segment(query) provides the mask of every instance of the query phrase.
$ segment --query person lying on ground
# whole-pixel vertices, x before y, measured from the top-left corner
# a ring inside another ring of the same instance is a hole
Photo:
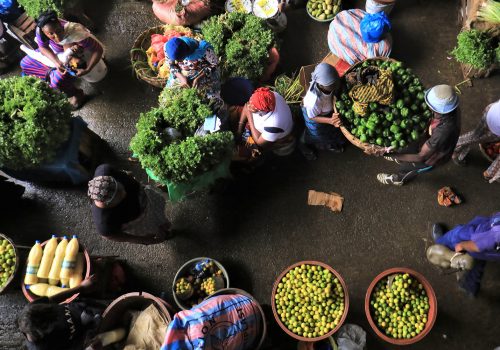
[[[70,350],[84,349],[87,342],[94,337],[100,321],[100,316],[105,306],[97,303],[90,304],[90,300],[83,301],[75,301],[64,304],[58,304],[72,296],[76,293],[84,293],[91,292],[95,284],[95,276],[91,277],[82,281],[80,286],[66,290],[60,293],[50,297],[42,297],[37,299],[26,306],[17,318],[17,324],[19,329],[26,338],[25,344],[28,350]]]
[[[388,184],[401,186],[413,179],[420,174],[434,169],[447,163],[451,158],[460,134],[460,114],[458,110],[458,97],[455,93],[453,87],[446,85],[438,85],[426,91],[425,96],[426,103],[434,113],[428,132],[428,138],[419,149],[418,153],[401,154],[397,153],[389,153],[392,148],[385,148],[382,152],[374,151],[367,151],[367,153],[378,155],[386,155],[385,159],[397,162],[400,168],[398,173],[391,174],[381,173],[377,175],[377,180],[383,184]]]
[[[91,207],[94,223],[98,232],[104,237],[113,241],[146,244],[154,244],[162,242],[172,235],[169,222],[165,217],[164,209],[166,200],[159,191],[148,186],[142,186],[132,177],[121,171],[115,169],[108,164],[101,164],[96,170],[93,178],[88,185],[88,195],[92,202]]]
[[[453,161],[458,165],[465,165],[465,159],[473,145],[479,144],[483,144],[500,142],[500,99],[486,107],[480,120],[475,129],[460,136],[452,157]],[[500,155],[496,155],[496,157],[488,168],[483,174],[484,178],[491,183],[495,182],[496,180],[500,179]]]
[[[314,149],[319,150],[327,150],[333,152],[343,152],[343,148],[346,140],[338,128],[339,114],[334,112],[334,98],[339,93],[340,87],[340,78],[335,68],[329,64],[325,63],[320,63],[316,67],[311,76],[312,79],[308,90],[303,100],[302,107],[302,111],[305,123],[305,128],[300,141],[300,149],[302,153],[308,160],[313,160],[317,158]]]
[[[38,50],[32,52],[25,48],[29,54],[23,58],[20,63],[23,75],[31,75],[47,81],[51,87],[61,90],[69,97],[69,101],[74,108],[80,108],[85,101],[86,97],[83,91],[75,86],[77,77],[84,77],[92,71],[101,60],[104,52],[103,46],[96,40],[88,30],[80,24],[66,21],[58,18],[54,11],[46,11],[39,16],[36,21],[37,25],[35,40],[38,46]],[[88,58],[85,68],[77,69],[75,74],[71,74],[58,55],[63,53],[66,49],[75,45],[81,46]]]
[[[459,286],[472,296],[476,296],[479,291],[481,280],[484,270],[487,261],[500,261],[500,211],[488,217],[478,216],[465,225],[459,225],[445,233],[443,227],[439,224],[433,224],[432,235],[435,243],[443,245],[456,252],[466,252],[472,256],[475,260],[474,267],[459,280]]]
[[[169,40],[164,46],[165,56],[170,63],[170,75],[167,83],[167,87],[173,87],[177,86],[198,88],[213,104],[214,111],[220,109],[223,104],[220,94],[221,89],[220,74],[220,70],[218,66],[219,60],[211,44],[203,40],[199,41],[195,39],[187,37],[176,37]]]
[[[256,158],[265,151],[271,151],[278,155],[286,155],[293,152],[295,144],[295,138],[292,133],[294,124],[290,108],[284,99],[281,95],[266,88],[258,88],[253,93],[249,100],[244,107],[231,107],[229,111],[232,128],[235,131],[236,139],[240,141],[240,146],[239,153],[244,159],[246,153],[249,159]]]

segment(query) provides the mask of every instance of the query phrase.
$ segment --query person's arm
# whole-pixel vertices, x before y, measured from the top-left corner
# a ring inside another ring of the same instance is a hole
[[[329,124],[336,127],[339,127],[341,124],[340,118],[338,113],[332,113],[332,117],[317,116],[313,118],[310,118],[314,121],[321,124]]]
[[[479,248],[474,241],[462,241],[455,245],[455,252],[461,252],[465,251],[470,252],[480,252],[480,250]]]
[[[247,116],[248,120],[248,123],[252,137],[257,145],[264,148],[268,146],[271,142],[268,141],[263,138],[261,133],[256,129],[253,121],[253,117],[251,113]]]
[[[65,290],[59,293],[48,298],[49,303],[60,303],[77,293],[85,293],[91,291],[93,287],[96,280],[95,274],[90,276],[90,277],[82,281],[80,285],[76,287]]]
[[[248,109],[247,104],[245,104],[241,113],[237,129],[237,135],[241,135],[243,132],[243,130],[248,120],[248,116],[252,114],[251,113]]]
[[[83,45],[82,43],[83,48],[89,48],[92,50],[92,54],[87,63],[87,67],[85,69],[77,70],[77,76],[82,76],[88,74],[100,60],[103,54],[104,50],[101,44],[91,37],[85,39]]]
[[[399,161],[406,162],[422,163],[426,161],[434,154],[434,150],[428,146],[427,142],[425,142],[418,154],[387,154],[391,157]]]

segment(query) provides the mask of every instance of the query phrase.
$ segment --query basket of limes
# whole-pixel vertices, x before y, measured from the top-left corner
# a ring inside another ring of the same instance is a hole
[[[17,250],[13,242],[6,236],[0,233],[0,294],[10,285],[13,280],[16,273],[19,267],[19,262]]]
[[[406,345],[416,343],[425,337],[433,326],[437,316],[437,300],[432,287],[422,274],[407,268],[393,268],[380,273],[372,282],[367,291],[365,299],[365,312],[370,325],[379,338],[390,343],[398,345]]]
[[[349,302],[347,287],[341,275],[331,267],[321,262],[313,261],[303,261],[292,265],[280,274],[274,285],[271,303],[275,319],[281,328],[290,336],[300,341],[315,342],[328,338],[338,330],[344,322],[348,312]]]

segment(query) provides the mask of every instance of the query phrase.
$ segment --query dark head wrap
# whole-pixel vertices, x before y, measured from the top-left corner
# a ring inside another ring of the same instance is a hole
[[[42,12],[36,20],[36,23],[39,28],[43,28],[46,25],[50,23],[58,23],[58,17],[56,12],[52,10]]]

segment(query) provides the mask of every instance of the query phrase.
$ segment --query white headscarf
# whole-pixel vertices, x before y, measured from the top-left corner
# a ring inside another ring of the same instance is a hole
[[[500,136],[500,100],[498,100],[498,101],[492,104],[487,113],[486,119],[488,127],[492,133],[496,134],[494,135]]]

